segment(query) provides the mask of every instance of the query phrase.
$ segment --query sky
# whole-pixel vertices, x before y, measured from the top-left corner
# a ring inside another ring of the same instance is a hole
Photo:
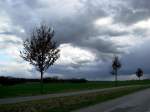
[[[40,78],[40,73],[36,71],[34,67],[20,57],[20,52],[23,48],[23,41],[30,37],[30,35],[33,29],[38,26],[42,23],[46,23],[46,24],[54,29],[55,33],[54,39],[59,43],[60,57],[53,66],[48,69],[44,76],[47,77],[52,77],[57,76],[61,78],[85,78],[91,80],[113,80],[114,78],[110,73],[112,60],[115,55],[119,56],[122,66],[119,72],[119,80],[128,80],[137,79],[135,73],[136,69],[140,67],[144,70],[144,78],[150,78],[150,68],[150,62],[149,58],[150,54],[149,50],[150,46],[149,42],[150,42],[150,0],[139,0],[137,3],[137,0],[1,0],[0,3],[0,76],[8,76],[30,78]]]

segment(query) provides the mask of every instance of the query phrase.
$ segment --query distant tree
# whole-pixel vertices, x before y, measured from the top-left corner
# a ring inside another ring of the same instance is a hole
[[[23,44],[24,48],[24,50],[19,52],[21,53],[21,56],[22,58],[27,61],[35,67],[41,74],[41,93],[43,93],[43,77],[44,73],[49,67],[53,65],[55,61],[59,58],[59,51],[60,51],[57,47],[56,42],[52,40],[54,36],[54,30],[52,30],[49,26],[43,25],[39,26],[41,27],[35,27],[35,28],[32,33],[31,32],[30,38],[26,39]]]
[[[140,77],[143,76],[143,70],[140,68],[138,68],[136,72],[136,75],[139,79],[140,81]]]
[[[119,60],[118,56],[115,56],[112,62],[112,67],[113,71],[110,73],[113,75],[115,75],[115,84],[117,87],[117,81],[118,81],[117,77],[118,73],[118,69],[122,68],[121,67],[121,62]]]

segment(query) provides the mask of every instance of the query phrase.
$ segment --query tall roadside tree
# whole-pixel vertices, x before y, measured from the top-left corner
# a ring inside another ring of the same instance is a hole
[[[121,67],[121,63],[118,57],[119,56],[115,56],[112,62],[112,70],[113,68],[112,74],[115,75],[115,86],[119,85],[117,84],[118,82],[118,77],[117,79],[118,73],[118,69],[122,68]]]
[[[138,68],[136,72],[136,75],[139,79],[140,81],[140,77],[143,76],[143,70],[140,68]]]
[[[43,76],[45,71],[51,66],[52,66],[59,57],[59,51],[58,47],[53,39],[54,35],[54,30],[52,30],[49,26],[45,25],[42,24],[41,26],[37,27],[34,28],[30,36],[30,38],[26,39],[23,44],[24,48],[24,50],[19,52],[21,53],[21,56],[22,58],[27,61],[35,67],[41,74],[41,93],[43,93]]]

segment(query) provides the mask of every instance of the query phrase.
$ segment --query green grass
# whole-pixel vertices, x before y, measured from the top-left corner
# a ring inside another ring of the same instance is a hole
[[[33,101],[21,103],[15,104],[4,105],[0,105],[0,112],[70,112],[72,110],[78,109],[84,107],[105,101],[116,98],[121,96],[126,95],[133,92],[148,88],[150,86],[146,85],[148,86],[136,86],[121,88],[108,91],[103,92],[91,93],[79,95],[70,96],[66,97],[53,98],[42,100]]]
[[[44,94],[53,93],[67,92],[74,91],[85,90],[89,89],[106,88],[113,87],[115,86],[113,81],[101,81],[99,82],[95,82],[79,83],[52,83],[44,84]],[[0,98],[12,97],[23,96],[37,95],[40,94],[40,83],[27,83],[25,84],[21,84],[10,86],[1,86],[0,84]],[[120,86],[128,85],[145,84],[150,84],[150,80],[146,80],[142,81],[119,81],[118,84]]]

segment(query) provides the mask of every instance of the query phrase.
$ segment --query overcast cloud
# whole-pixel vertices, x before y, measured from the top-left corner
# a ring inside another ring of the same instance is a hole
[[[30,37],[30,33],[34,27],[44,23],[54,28],[55,32],[55,40],[59,43],[59,47],[61,50],[61,56],[54,66],[49,69],[45,75],[46,76],[58,76],[64,78],[85,78],[93,80],[112,80],[113,77],[110,74],[112,57],[117,54],[122,62],[122,67],[119,72],[120,72],[120,79],[134,79],[136,78],[134,74],[137,68],[137,67],[141,67],[145,72],[145,78],[149,78],[150,71],[148,67],[150,66],[149,56],[150,54],[148,51],[150,47],[150,36],[150,1],[148,0],[128,0],[68,0],[8,0],[1,0],[0,3],[0,63],[0,75],[22,77],[26,77],[30,78],[39,77],[39,73],[35,71],[33,67],[26,62],[21,59],[18,52],[22,49],[22,43],[25,39]]]

